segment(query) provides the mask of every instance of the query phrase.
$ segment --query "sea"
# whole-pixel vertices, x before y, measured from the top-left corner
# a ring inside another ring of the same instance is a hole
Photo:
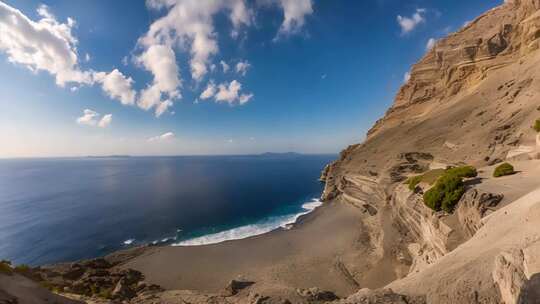
[[[337,155],[303,155],[290,153],[243,156],[108,157],[17,159],[0,159],[0,259],[7,259],[16,264],[41,265],[103,256],[114,251],[140,245],[177,246],[197,246],[244,238],[265,233],[277,229],[289,229],[301,215],[309,213],[322,203],[318,200],[324,186],[318,179],[325,165],[335,159]]]

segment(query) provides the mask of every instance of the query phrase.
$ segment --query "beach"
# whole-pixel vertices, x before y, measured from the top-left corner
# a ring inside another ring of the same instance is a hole
[[[123,264],[122,268],[131,268],[141,271],[148,282],[157,284],[167,289],[186,289],[207,292],[219,292],[233,279],[256,282],[255,286],[265,289],[271,286],[293,286],[297,288],[308,288],[316,286],[325,290],[331,290],[344,297],[362,287],[379,288],[396,278],[391,274],[384,274],[376,280],[364,283],[362,279],[377,269],[360,274],[356,272],[369,262],[370,243],[361,220],[363,214],[362,210],[350,204],[339,202],[325,204],[304,216],[290,230],[280,229],[261,235],[239,240],[228,241],[217,244],[197,246],[148,247],[138,256]]]

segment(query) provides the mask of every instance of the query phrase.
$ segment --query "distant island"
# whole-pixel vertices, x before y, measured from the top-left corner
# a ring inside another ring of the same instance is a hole
[[[99,159],[104,158],[129,158],[133,156],[127,155],[106,155],[104,156],[86,156],[86,158],[95,158]]]
[[[266,152],[261,154],[260,154],[257,156],[270,157],[293,157],[302,156],[303,154],[295,152],[281,152],[283,153],[277,152]]]

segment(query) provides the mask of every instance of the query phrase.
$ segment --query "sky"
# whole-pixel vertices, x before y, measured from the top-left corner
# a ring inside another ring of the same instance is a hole
[[[362,141],[368,129],[388,108],[400,86],[407,81],[408,70],[441,38],[459,29],[485,11],[501,4],[502,0],[467,1],[387,0],[188,0],[107,1],[59,0],[54,1],[0,0],[0,158],[103,155],[159,155],[252,154],[268,152],[336,153],[348,146]]]

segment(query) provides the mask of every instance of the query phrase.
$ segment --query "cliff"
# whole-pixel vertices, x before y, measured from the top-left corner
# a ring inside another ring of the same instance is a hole
[[[492,164],[505,158],[509,151],[517,149],[521,145],[531,145],[534,141],[534,132],[531,128],[532,123],[540,115],[538,97],[540,92],[538,51],[540,34],[540,0],[516,0],[510,1],[485,13],[457,32],[442,39],[416,64],[412,67],[410,80],[401,87],[392,106],[383,117],[369,130],[367,138],[363,143],[349,147],[342,152],[339,160],[328,166],[325,173],[327,185],[323,198],[330,199],[336,195],[343,176],[358,174],[367,176],[384,175],[400,162],[402,153],[415,152],[430,153],[434,158],[433,162],[448,163],[467,163],[475,165]]]
[[[410,80],[401,87],[391,108],[369,131],[365,141],[342,151],[338,160],[326,166],[320,178],[326,185],[321,198],[328,203],[306,218],[300,227],[250,239],[198,248],[139,248],[140,252],[117,253],[105,258],[32,270],[38,278],[66,296],[92,303],[124,302],[137,303],[320,303],[331,301],[344,303],[538,303],[540,286],[540,191],[536,182],[540,177],[540,140],[531,126],[540,115],[540,0],[507,0],[504,4],[485,13],[460,30],[437,42],[411,70]],[[424,183],[412,192],[402,183],[407,177],[427,171],[465,163],[479,167],[480,176],[466,181],[466,190],[453,214],[432,211],[423,204],[422,193],[430,186]],[[521,160],[515,164],[519,174],[495,180],[491,178],[494,165],[506,159]],[[225,289],[211,292],[200,289],[204,284]],[[345,295],[341,300],[332,292],[310,286],[324,287]],[[16,292],[11,291],[3,297],[12,301]]]
[[[539,287],[536,277],[537,253],[531,253],[538,245],[539,234],[531,230],[531,216],[540,206],[539,196],[530,194],[521,207],[514,203],[501,209],[502,191],[513,195],[507,184],[495,182],[495,187],[476,186],[491,178],[485,174],[470,182],[454,213],[450,215],[428,209],[423,203],[421,193],[430,186],[426,185],[412,193],[402,182],[411,175],[451,165],[466,164],[487,168],[506,159],[531,161],[538,158],[538,137],[531,127],[540,116],[540,0],[514,0],[488,11],[458,31],[438,41],[411,70],[410,80],[401,87],[390,110],[368,131],[366,140],[341,152],[339,159],[326,167],[321,177],[326,183],[322,198],[326,201],[344,201],[358,205],[358,200],[366,201],[365,195],[360,195],[350,190],[350,180],[369,180],[368,184],[356,183],[358,189],[370,189],[381,198],[371,205],[378,210],[386,210],[371,227],[375,231],[382,231],[379,256],[391,254],[395,262],[410,266],[408,274],[385,287],[391,289],[389,300],[395,292],[409,296],[425,296],[428,303],[529,303],[533,291]],[[389,290],[383,289],[375,291],[364,290],[346,299],[346,303],[362,303]],[[523,179],[516,179],[514,187],[518,188]],[[383,303],[402,303],[390,300]]]

